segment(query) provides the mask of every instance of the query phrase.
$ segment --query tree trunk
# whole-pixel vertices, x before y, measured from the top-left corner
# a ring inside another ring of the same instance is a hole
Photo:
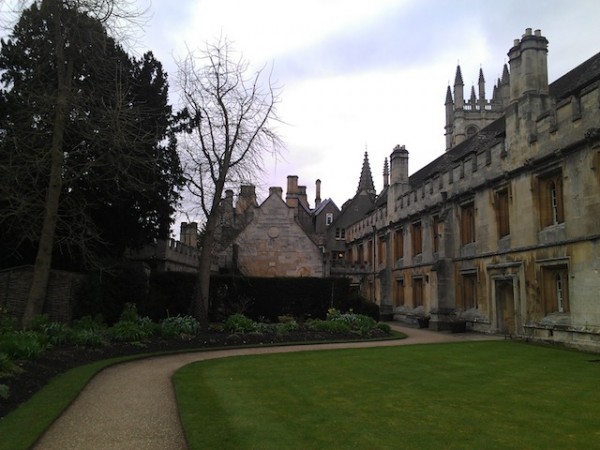
[[[33,271],[33,277],[24,314],[22,320],[22,328],[28,328],[35,316],[42,314],[46,297],[48,283],[52,260],[52,253],[54,242],[54,237],[57,221],[58,209],[62,183],[61,171],[64,158],[61,144],[59,148],[55,148],[55,141],[59,140],[54,136],[52,147],[51,170],[50,179],[47,193],[43,224],[37,253]],[[55,121],[55,127],[61,121],[57,118]],[[64,114],[62,123],[64,124]]]
[[[195,297],[193,300],[193,312],[194,316],[200,323],[201,328],[208,331],[209,323],[208,319],[209,303],[210,277],[213,250],[215,243],[215,234],[219,219],[218,212],[225,183],[226,171],[221,169],[219,178],[216,183],[215,194],[212,200],[211,211],[208,215],[200,253],[198,275],[196,280],[195,293]],[[228,156],[225,160],[227,164],[229,160]]]
[[[72,63],[67,63],[64,51],[64,37],[61,30],[60,6],[54,8],[55,18],[55,52],[58,81],[51,148],[51,163],[49,180],[44,213],[44,218],[33,271],[33,277],[24,313],[21,322],[23,328],[28,328],[35,317],[43,312],[52,261],[52,255],[62,184],[62,173],[64,161],[63,141],[69,100],[69,94],[71,85]]]
[[[210,277],[210,270],[212,255],[212,243],[208,244],[206,237],[203,239],[199,262],[198,273],[196,281],[195,291],[195,297],[193,300],[193,316],[199,321],[201,329],[205,331],[208,329],[209,325],[208,317],[209,299]]]

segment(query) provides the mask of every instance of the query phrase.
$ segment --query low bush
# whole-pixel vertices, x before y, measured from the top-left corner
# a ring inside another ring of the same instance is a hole
[[[352,312],[342,313],[338,310],[333,308],[330,308],[327,313],[328,322],[341,322],[347,325],[349,331],[355,332],[363,336],[367,335],[369,331],[377,327],[377,322],[372,317],[365,315]]]
[[[257,323],[242,314],[237,313],[232,315],[227,318],[224,325],[226,331],[234,333],[246,333],[250,332],[257,331]]]
[[[136,322],[139,318],[137,310],[137,306],[133,303],[126,303],[124,306],[119,319],[120,322]]]
[[[4,353],[0,353],[0,376],[10,375],[11,374],[18,370],[18,368],[11,360],[8,354]]]
[[[73,345],[80,347],[101,347],[105,342],[105,337],[103,332],[99,330],[90,329],[82,328],[80,329],[76,328],[71,331],[69,338],[69,342]]]
[[[323,332],[340,333],[346,333],[350,332],[350,328],[348,324],[342,321],[325,320],[317,319],[311,319],[306,321],[305,325],[308,330],[313,331]]]
[[[49,344],[55,346],[67,344],[70,341],[72,332],[70,328],[66,324],[54,322],[49,322],[51,323],[46,324],[41,331],[45,334],[48,339]]]
[[[8,399],[9,395],[10,395],[10,391],[8,386],[4,384],[0,384],[0,399]]]
[[[377,322],[380,320],[380,315],[379,306],[375,303],[365,298],[358,293],[352,293],[347,299],[342,309],[345,311],[353,311],[354,313],[369,316]]]
[[[32,331],[12,331],[0,335],[0,353],[3,353],[13,360],[18,359],[33,359],[46,348],[45,339],[39,333]]]
[[[300,330],[300,326],[297,322],[296,320],[292,319],[277,324],[275,325],[276,333],[281,336],[281,335],[285,335],[290,333],[291,332]]]
[[[167,338],[184,335],[193,336],[199,331],[200,325],[196,319],[188,315],[182,316],[178,315],[173,317],[169,317],[163,320],[160,325],[160,332],[162,336]]]
[[[100,331],[106,328],[104,324],[103,319],[101,315],[97,315],[93,317],[89,315],[73,321],[72,326],[72,330],[81,330]]]
[[[109,334],[112,340],[119,342],[138,342],[150,336],[149,332],[137,321],[131,321],[128,320],[124,321],[120,321],[114,324],[109,330]]]
[[[4,334],[4,333],[13,331],[17,331],[18,327],[18,323],[16,318],[9,315],[6,308],[0,307],[0,335]]]
[[[378,323],[377,326],[377,328],[381,330],[387,334],[391,334],[391,328],[389,324],[383,323]]]

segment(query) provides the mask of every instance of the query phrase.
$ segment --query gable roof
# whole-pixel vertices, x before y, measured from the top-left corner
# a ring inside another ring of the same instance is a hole
[[[315,216],[319,215],[329,204],[332,204],[339,212],[339,209],[333,200],[329,198],[328,198],[324,200],[323,200],[316,209],[312,211],[312,215]]]

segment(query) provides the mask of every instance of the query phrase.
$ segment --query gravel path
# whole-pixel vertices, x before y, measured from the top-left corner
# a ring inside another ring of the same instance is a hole
[[[151,358],[117,365],[104,370],[94,377],[70,406],[47,431],[33,448],[39,450],[66,450],[70,449],[85,450],[144,450],[179,450],[187,448],[179,418],[171,378],[175,371],[191,362],[239,355],[295,352],[300,351],[387,346],[495,339],[499,337],[469,333],[453,334],[403,327],[390,322],[393,328],[408,335],[407,339],[375,342],[355,342],[336,344],[300,345],[198,352]]]

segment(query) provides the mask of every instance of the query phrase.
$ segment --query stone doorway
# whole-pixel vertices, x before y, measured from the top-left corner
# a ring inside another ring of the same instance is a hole
[[[513,279],[500,279],[495,281],[496,296],[497,328],[498,332],[510,335],[514,335],[516,330],[516,309]]]

